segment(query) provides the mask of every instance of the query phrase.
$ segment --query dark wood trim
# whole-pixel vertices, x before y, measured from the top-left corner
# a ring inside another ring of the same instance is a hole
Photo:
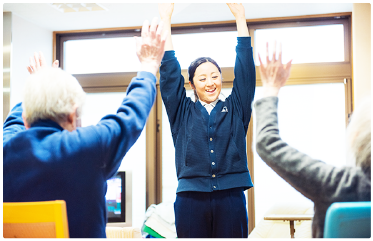
[[[346,128],[349,123],[349,120],[351,115],[353,111],[353,101],[352,103],[353,97],[352,99],[353,93],[352,89],[353,87],[352,82],[352,78],[345,78],[345,115]]]
[[[354,72],[353,64],[354,66],[353,55],[353,35],[352,37],[353,29],[353,25],[351,21],[350,22],[350,44],[349,48],[350,52],[351,66],[350,65],[351,73],[351,93],[351,97],[350,101],[351,107],[351,114],[353,111],[355,106],[354,85],[354,75],[353,70]]]
[[[254,187],[248,190],[247,193],[247,199],[248,223],[248,229],[249,235],[255,227],[255,199],[254,192],[255,194],[254,173],[254,154],[255,148],[253,151],[253,135],[255,134],[255,130],[253,130],[253,116],[251,116],[250,124],[249,125],[246,139],[247,141],[247,147],[246,145],[247,152],[247,161],[248,167]]]
[[[112,92],[126,92],[127,88],[127,86],[116,86],[114,87],[83,87],[83,90],[87,93],[95,93]]]
[[[116,73],[107,73],[85,74],[75,74],[73,75],[78,81],[83,88],[96,88],[113,87],[111,88],[118,87],[128,87],[133,77],[137,76],[137,72],[118,72]]]
[[[157,129],[156,120],[157,106],[156,102],[155,102],[151,111],[148,118],[146,126],[146,205],[145,210],[151,205],[157,202],[156,197],[157,171],[156,173],[157,160],[156,162],[157,157],[156,136]]]
[[[57,45],[56,40],[56,34],[57,33],[53,32],[53,39],[52,54],[52,64],[56,59],[56,49]]]
[[[156,126],[157,124],[156,137],[156,148],[157,152],[156,169],[156,204],[158,204],[162,202],[162,101],[161,97],[160,88],[158,84],[157,87],[157,100],[156,98],[157,111]],[[159,78],[159,72],[158,74],[158,80]]]
[[[338,13],[334,13],[314,15],[306,15],[296,16],[282,17],[268,18],[248,19],[246,20],[247,24],[259,24],[271,22],[275,22],[279,23],[286,22],[291,22],[295,20],[304,21],[316,20],[321,21],[329,19],[338,19],[338,18],[351,16],[353,14],[350,12],[342,12]],[[104,28],[98,29],[84,29],[78,30],[56,31],[52,32],[55,34],[72,34],[81,33],[104,32],[127,31],[135,31],[139,32],[143,26],[132,26],[130,27]],[[219,27],[224,26],[231,25],[235,26],[235,20],[230,20],[228,21],[204,22],[190,23],[172,24],[172,28],[208,27]]]

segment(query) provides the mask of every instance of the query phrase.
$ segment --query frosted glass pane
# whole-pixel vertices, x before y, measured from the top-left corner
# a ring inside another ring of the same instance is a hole
[[[220,67],[233,67],[235,62],[236,53],[235,48],[237,44],[237,31],[228,31],[226,32],[196,33],[192,34],[176,34],[172,35],[173,46],[174,46],[176,56],[179,62],[182,69],[187,69],[192,61],[199,57],[209,57],[213,59],[217,62]]]
[[[101,73],[120,72],[135,72],[139,71],[141,66],[136,54],[136,45],[134,38],[130,37],[122,37],[118,38],[85,39],[81,40],[69,40],[64,43],[64,69],[71,74]]]
[[[135,41],[133,37],[123,37],[119,38],[86,39],[80,40],[69,40],[64,43],[64,67],[66,71],[72,74],[103,73],[118,72],[136,72],[140,70],[141,66],[136,54]],[[211,57],[218,63],[220,67],[233,67],[235,59],[235,48],[237,41],[237,31],[230,31],[226,32],[201,33],[189,34],[178,34],[172,35],[173,44],[182,69],[187,69],[192,61],[199,57]]]
[[[176,197],[176,193],[178,182],[176,174],[175,161],[175,151],[174,147],[171,133],[170,126],[166,110],[164,104],[162,104],[162,202],[174,202]],[[224,97],[228,97],[231,92],[231,88],[223,88],[221,93]],[[189,97],[193,96],[193,90],[187,90],[185,94]]]
[[[132,172],[132,226],[135,227],[141,228],[144,220],[146,201],[146,133],[145,127],[139,138],[126,154],[122,161],[119,171],[128,171]],[[113,92],[111,93],[87,93],[86,102],[83,108],[82,121],[82,126],[96,125],[106,114],[115,114],[127,93],[123,92]]]
[[[334,25],[313,26],[301,27],[278,28],[266,29],[259,29],[255,31],[255,40],[256,52],[255,56],[256,60],[256,65],[259,65],[258,54],[259,52],[263,60],[265,59],[266,53],[266,42],[269,43],[270,54],[272,52],[275,40],[278,43],[282,42],[283,56],[283,63],[285,63],[292,59],[293,59],[293,63],[306,63],[329,62],[339,62],[344,61],[344,32],[342,24],[336,24]]]
[[[291,146],[308,155],[314,158],[336,166],[346,165],[345,150],[345,92],[343,83],[337,83],[335,84],[321,84],[290,86],[286,86],[281,89],[279,96],[278,113],[280,134],[282,139]],[[298,202],[313,203],[302,195],[281,178],[261,160],[256,151],[255,146],[255,140],[256,136],[254,134],[254,166],[255,178],[254,182],[255,202],[255,210],[256,224],[262,220],[265,213],[272,206],[276,203],[283,202]],[[256,87],[255,101],[262,97],[262,87]],[[256,117],[253,111],[254,129],[254,133],[256,133]]]

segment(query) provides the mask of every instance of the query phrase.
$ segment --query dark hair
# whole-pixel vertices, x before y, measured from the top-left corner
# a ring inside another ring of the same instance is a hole
[[[199,58],[198,58],[191,63],[188,69],[189,81],[193,84],[194,84],[193,79],[196,70],[198,66],[204,63],[209,62],[210,62],[215,65],[218,69],[221,74],[221,70],[220,68],[216,62],[217,61],[215,61],[209,57],[201,57]]]

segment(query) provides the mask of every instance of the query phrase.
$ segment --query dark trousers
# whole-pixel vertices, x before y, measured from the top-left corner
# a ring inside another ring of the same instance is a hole
[[[242,189],[229,189],[227,190],[208,192],[182,192],[178,193],[174,204],[175,216],[175,222],[178,238],[248,238],[248,219],[246,207],[246,199]]]

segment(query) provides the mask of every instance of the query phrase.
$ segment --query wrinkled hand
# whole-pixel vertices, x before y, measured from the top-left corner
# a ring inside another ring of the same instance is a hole
[[[27,66],[27,69],[30,74],[36,73],[37,72],[41,69],[45,67],[46,67],[46,62],[44,56],[42,52],[39,52],[39,54],[35,52],[34,55],[34,62],[32,57],[30,57],[30,66]],[[52,67],[57,68],[58,68],[59,62],[58,60],[57,60],[53,62]]]
[[[235,17],[236,19],[241,17],[245,18],[245,10],[243,5],[241,4],[243,3],[227,3],[227,4],[230,9],[232,13]]]
[[[263,85],[264,91],[264,97],[269,96],[277,96],[280,88],[284,86],[286,82],[290,75],[291,64],[292,60],[291,60],[285,65],[282,64],[282,46],[280,43],[280,47],[278,59],[276,59],[276,42],[274,49],[272,58],[270,61],[269,59],[268,42],[266,45],[266,64],[263,64],[259,54],[260,67],[259,68]]]
[[[158,3],[158,8],[160,16],[162,20],[165,19],[171,19],[172,14],[174,9],[174,3]]]
[[[142,65],[142,71],[147,71],[153,73],[155,76],[159,67],[164,54],[164,50],[166,38],[168,33],[165,31],[162,36],[163,24],[162,20],[157,27],[157,18],[154,18],[152,21],[150,28],[148,20],[145,20],[142,29],[141,34],[142,40],[140,41],[137,37],[136,39],[137,55]]]

